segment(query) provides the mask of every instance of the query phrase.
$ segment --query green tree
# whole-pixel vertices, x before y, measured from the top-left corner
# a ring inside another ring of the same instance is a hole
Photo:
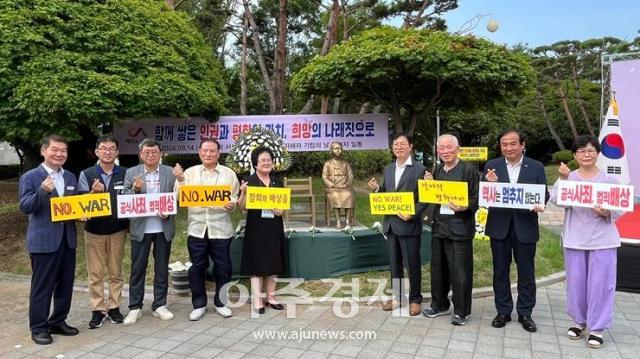
[[[170,10],[161,0],[153,1],[121,0],[117,1],[63,0],[0,0],[0,138],[8,141],[24,154],[26,169],[36,165],[39,157],[38,141],[47,134],[58,133],[74,140],[102,131],[115,121],[125,118],[143,117],[201,115],[211,117],[223,112],[227,97],[219,63],[197,29],[184,14]],[[72,155],[84,151],[72,151]]]
[[[363,32],[350,40],[336,46],[324,57],[316,57],[292,78],[292,88],[305,94],[328,95],[382,105],[385,110],[391,112],[396,130],[413,134],[420,120],[433,117],[436,109],[453,109],[468,111],[485,108],[525,91],[532,84],[533,70],[524,55],[475,37],[452,35],[441,31],[408,29],[404,30],[387,27],[381,27]]]

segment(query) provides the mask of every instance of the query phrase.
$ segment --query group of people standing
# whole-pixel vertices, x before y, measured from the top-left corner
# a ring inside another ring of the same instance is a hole
[[[272,175],[274,155],[270,149],[260,146],[251,153],[251,161],[256,172],[240,183],[231,169],[219,163],[220,145],[215,139],[203,139],[198,150],[201,164],[183,170],[179,163],[174,168],[161,164],[161,145],[152,139],[143,140],[139,146],[140,165],[127,169],[116,165],[118,142],[112,137],[101,137],[96,145],[97,164],[82,171],[77,182],[75,176],[62,168],[67,158],[67,140],[53,134],[44,139],[41,148],[44,163],[21,176],[19,187],[20,209],[29,216],[27,244],[32,266],[29,317],[32,340],[39,345],[52,343],[51,334],[77,335],[79,331],[65,322],[70,309],[75,269],[77,236],[75,221],[51,222],[50,198],[88,193],[110,192],[113,209],[118,195],[127,194],[174,192],[184,185],[231,185],[231,200],[223,207],[188,207],[187,246],[192,265],[189,270],[193,309],[189,316],[191,320],[201,320],[208,307],[204,276],[211,260],[216,284],[213,307],[220,316],[229,317],[233,313],[225,304],[225,286],[231,279],[230,243],[234,233],[230,214],[237,206],[245,210],[247,186],[282,187],[282,182]],[[387,238],[394,298],[382,306],[388,311],[401,307],[404,300],[404,268],[408,272],[410,316],[422,314],[430,318],[450,314],[453,305],[452,325],[465,325],[470,314],[473,276],[473,248],[479,181],[547,185],[542,163],[525,156],[525,137],[518,129],[508,129],[500,135],[498,141],[502,156],[487,162],[481,177],[473,165],[459,159],[459,139],[448,133],[437,139],[437,152],[441,162],[432,173],[412,158],[412,137],[401,133],[394,136],[391,147],[396,160],[385,168],[381,184],[373,177],[367,184],[374,192],[412,192],[417,200],[419,179],[466,182],[468,187],[468,206],[453,203],[434,205],[417,202],[415,215],[384,216],[383,230]],[[167,306],[168,270],[172,239],[175,235],[175,217],[164,212],[150,217],[119,219],[115,209],[110,216],[85,219],[84,233],[92,315],[88,328],[99,328],[105,319],[132,326],[142,315],[146,269],[151,253],[154,263],[152,314],[165,321],[174,318]],[[611,327],[615,291],[616,252],[620,239],[614,223],[620,213],[599,207],[591,208],[568,207],[562,233],[567,277],[567,311],[574,322],[566,334],[572,339],[579,339],[590,329],[588,345],[595,348],[603,346],[602,331]],[[536,244],[539,238],[538,213],[544,211],[544,205],[537,205],[531,210],[490,208],[485,231],[489,237],[493,259],[493,285],[496,313],[491,325],[499,329],[510,322],[514,304],[511,293],[510,270],[513,258],[517,268],[517,298],[515,306],[519,322],[528,333],[538,329],[531,315],[536,302],[535,262]],[[279,311],[285,308],[275,297],[277,275],[284,272],[284,228],[281,210],[250,210],[247,214],[240,273],[251,277],[252,311],[262,314],[267,306]],[[581,168],[573,172],[563,163],[559,170],[560,180],[616,182],[597,168],[595,162],[601,147],[594,137],[580,136],[574,142],[573,155]],[[431,304],[422,308],[420,247],[423,215],[429,213],[432,228],[431,281]],[[123,286],[122,263],[127,233],[131,242],[131,272],[129,284],[129,310],[126,318],[119,311]],[[109,293],[106,299],[102,283],[108,275]],[[557,199],[557,181],[550,194],[552,203]]]
[[[19,186],[20,209],[30,217],[27,232],[27,249],[30,255],[32,268],[29,313],[29,322],[32,340],[38,344],[52,344],[52,334],[75,336],[80,330],[67,324],[66,319],[70,310],[76,263],[77,232],[74,220],[52,222],[50,198],[91,193],[110,193],[112,214],[104,217],[83,218],[86,256],[89,281],[89,293],[92,315],[88,325],[90,329],[99,328],[107,318],[113,323],[135,324],[142,314],[148,258],[153,255],[154,268],[152,314],[163,320],[172,320],[174,316],[167,306],[168,270],[172,241],[175,236],[175,216],[160,212],[154,216],[125,219],[117,218],[117,195],[175,192],[183,185],[231,185],[231,200],[223,207],[190,207],[188,212],[187,247],[192,265],[188,272],[194,310],[189,315],[190,320],[200,320],[208,309],[205,276],[211,258],[216,286],[213,309],[222,317],[231,317],[232,311],[225,305],[224,290],[232,275],[230,245],[234,230],[229,213],[237,207],[244,208],[247,186],[283,186],[272,174],[273,154],[268,148],[261,147],[254,149],[251,160],[256,172],[241,184],[232,170],[219,163],[220,145],[216,139],[204,139],[197,150],[202,163],[184,170],[178,163],[174,168],[161,164],[161,144],[154,140],[145,138],[139,145],[140,164],[129,169],[116,165],[119,152],[117,140],[109,136],[99,138],[94,149],[99,162],[80,173],[79,179],[62,168],[68,157],[68,143],[62,136],[50,135],[44,139],[41,146],[42,164],[21,176]],[[247,211],[241,273],[251,277],[253,307],[257,313],[264,313],[266,307],[282,311],[285,307],[275,299],[276,276],[284,271],[284,229],[281,210],[251,210]],[[131,272],[129,280],[129,303],[126,318],[120,311],[123,283],[122,266],[126,236],[131,240]],[[107,276],[108,296],[104,292],[103,281]],[[49,309],[53,300],[53,312]]]
[[[383,230],[387,237],[394,298],[383,304],[383,310],[391,311],[401,306],[404,299],[404,266],[407,270],[409,286],[408,303],[410,316],[422,314],[430,318],[449,314],[453,308],[452,325],[465,325],[471,310],[473,271],[473,240],[475,233],[475,213],[478,208],[479,181],[547,185],[544,167],[540,162],[524,156],[526,141],[523,133],[516,129],[508,129],[498,136],[498,143],[502,156],[488,161],[481,177],[474,166],[460,159],[458,138],[448,133],[437,138],[437,154],[441,161],[432,174],[420,163],[413,162],[411,155],[413,145],[411,137],[405,134],[394,135],[392,146],[395,161],[386,167],[382,185],[373,177],[368,184],[370,190],[377,192],[412,192],[418,200],[418,180],[433,180],[467,182],[468,206],[452,203],[438,205],[416,202],[416,215],[388,215],[384,217]],[[587,342],[589,347],[598,348],[603,345],[603,331],[611,327],[615,293],[617,248],[620,244],[620,238],[614,223],[621,213],[597,206],[593,208],[566,207],[562,237],[567,277],[567,312],[574,322],[567,332],[568,338],[579,339],[590,330]],[[555,182],[550,195],[547,190],[543,204],[536,205],[530,210],[503,208],[489,208],[485,232],[489,236],[493,263],[493,286],[496,314],[490,325],[496,328],[505,327],[512,319],[514,304],[511,291],[510,270],[513,259],[517,269],[517,299],[515,305],[518,321],[527,332],[537,332],[537,326],[532,316],[536,301],[535,260],[537,242],[540,236],[538,217],[549,200],[556,203],[559,182]],[[580,169],[572,171],[563,163],[559,169],[559,181],[564,180],[615,183],[614,179],[598,169],[595,164],[600,148],[597,139],[591,136],[578,136],[571,149]],[[422,308],[420,244],[422,220],[426,213],[431,224],[431,303]]]

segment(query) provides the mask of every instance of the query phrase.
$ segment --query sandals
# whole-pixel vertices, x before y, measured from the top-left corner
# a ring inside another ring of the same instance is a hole
[[[602,347],[604,342],[603,337],[602,335],[595,334],[591,333],[588,338],[587,343],[589,348],[597,349],[598,348]]]
[[[585,328],[580,327],[576,326],[573,326],[568,329],[567,336],[569,339],[576,340],[580,339],[581,337],[585,335]]]

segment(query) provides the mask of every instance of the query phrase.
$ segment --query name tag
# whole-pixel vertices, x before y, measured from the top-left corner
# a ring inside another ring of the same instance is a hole
[[[441,205],[440,208],[440,214],[445,215],[454,215],[455,213],[451,208],[446,205]]]
[[[261,217],[264,218],[274,218],[275,216],[273,211],[271,210],[262,210]]]
[[[68,186],[67,185],[66,190],[73,190],[76,188],[73,186]]]
[[[124,189],[124,185],[114,185],[114,189],[116,190],[120,190]]]

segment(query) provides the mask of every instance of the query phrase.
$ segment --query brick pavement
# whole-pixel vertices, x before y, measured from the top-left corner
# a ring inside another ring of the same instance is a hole
[[[562,282],[539,288],[536,307],[533,314],[539,329],[537,333],[526,333],[516,321],[501,329],[491,328],[490,323],[495,313],[492,297],[474,298],[473,311],[465,327],[453,327],[446,316],[430,319],[421,316],[412,318],[393,316],[376,306],[361,306],[357,315],[350,319],[341,319],[333,314],[331,305],[324,303],[298,306],[295,319],[286,318],[285,313],[269,310],[257,319],[250,318],[248,305],[234,310],[234,317],[224,319],[211,311],[199,322],[190,322],[187,317],[191,309],[189,297],[169,296],[169,307],[177,315],[173,321],[163,321],[151,316],[149,299],[145,301],[144,315],[136,325],[127,327],[106,322],[100,329],[86,330],[89,317],[88,294],[83,287],[75,291],[69,323],[80,328],[81,334],[75,337],[54,336],[54,344],[47,346],[34,345],[30,340],[27,321],[28,291],[28,278],[4,274],[0,276],[0,304],[3,308],[0,317],[3,329],[0,333],[0,358],[38,357],[63,358],[185,358],[267,358],[455,358],[640,358],[640,294],[617,293],[614,329],[605,333],[606,346],[599,350],[588,349],[585,340],[572,341],[564,336],[570,323],[564,309],[564,286]],[[293,332],[302,330],[356,331],[375,331],[376,339],[283,340],[258,338],[254,335],[263,331]]]

